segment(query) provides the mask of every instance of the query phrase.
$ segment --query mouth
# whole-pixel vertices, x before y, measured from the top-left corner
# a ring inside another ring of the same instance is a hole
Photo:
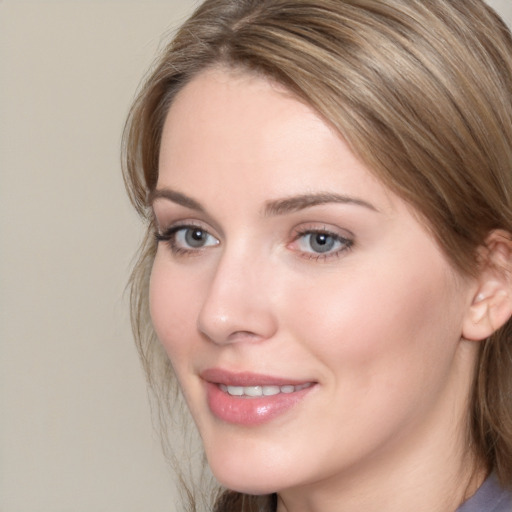
[[[228,423],[244,426],[255,426],[269,422],[275,418],[300,405],[312,389],[316,387],[316,382],[307,380],[301,381],[246,372],[238,373],[231,372],[220,369],[210,369],[201,373],[201,377],[205,383],[207,403],[211,413],[219,420]]]
[[[312,381],[298,385],[289,384],[280,386],[276,385],[266,385],[244,386],[237,386],[222,384],[218,384],[220,390],[234,397],[249,398],[255,398],[273,396],[281,394],[289,394],[297,392],[312,386]]]

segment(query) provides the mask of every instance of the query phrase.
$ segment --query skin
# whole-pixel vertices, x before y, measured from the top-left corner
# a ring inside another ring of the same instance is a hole
[[[151,316],[158,336],[169,355],[201,435],[210,466],[218,480],[227,487],[252,494],[279,492],[279,511],[453,511],[481,482],[483,474],[475,471],[475,462],[467,449],[466,417],[478,343],[461,338],[479,289],[476,281],[458,275],[409,206],[380,183],[350,150],[345,142],[309,108],[278,86],[252,74],[214,68],[199,75],[179,93],[169,111],[162,138],[159,179],[153,205],[158,233],[165,239],[159,242],[150,283]],[[253,427],[219,421],[209,409],[201,372],[208,368],[251,372],[315,383],[299,404],[271,421]],[[268,208],[269,203],[293,197],[327,193],[348,197],[350,202],[331,201],[311,206]],[[183,224],[201,228],[206,235],[203,247],[187,246],[185,229],[165,238],[168,229]],[[319,254],[311,243],[311,232],[329,232],[335,242],[331,251]],[[183,204],[182,196],[176,203],[175,191],[193,200]]]

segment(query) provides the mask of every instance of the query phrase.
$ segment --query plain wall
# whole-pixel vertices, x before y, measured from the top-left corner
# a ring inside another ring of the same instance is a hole
[[[142,231],[125,195],[119,167],[120,137],[126,113],[138,83],[153,56],[165,31],[176,25],[195,4],[189,0],[0,0],[0,449],[0,512],[159,512],[179,510],[170,474],[151,426],[144,379],[132,340],[124,289],[132,258]],[[491,3],[512,23],[512,1],[496,0]]]
[[[124,120],[139,81],[152,60],[164,32],[184,18],[194,5],[190,1],[72,0],[0,1],[0,500],[0,512],[156,512],[174,510],[174,482],[161,454],[159,442],[151,427],[145,380],[131,336],[125,287],[131,262],[142,231],[127,199],[120,171],[119,147]]]

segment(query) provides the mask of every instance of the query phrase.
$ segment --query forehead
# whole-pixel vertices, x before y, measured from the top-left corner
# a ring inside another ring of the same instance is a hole
[[[228,183],[232,189],[241,183],[254,194],[259,191],[264,195],[286,196],[336,188],[337,192],[358,195],[377,189],[381,195],[387,196],[389,192],[351,151],[345,141],[309,106],[298,100],[285,88],[257,75],[236,70],[210,69],[200,74],[182,89],[171,106],[164,126],[160,155],[158,187],[170,187],[188,193],[199,193],[216,197]]]
[[[175,151],[180,150],[180,145],[194,138],[198,149],[207,153],[217,153],[220,148],[226,150],[226,158],[235,156],[235,149],[243,146],[246,153],[246,160],[254,159],[257,152],[261,158],[263,149],[268,153],[272,146],[291,146],[300,144],[299,130],[310,135],[323,131],[327,133],[331,130],[310,107],[300,102],[284,87],[256,74],[233,69],[213,68],[200,73],[178,93],[170,108],[164,127],[161,149],[161,159],[172,158]],[[270,158],[278,155],[266,154]],[[196,155],[188,155],[191,159]]]

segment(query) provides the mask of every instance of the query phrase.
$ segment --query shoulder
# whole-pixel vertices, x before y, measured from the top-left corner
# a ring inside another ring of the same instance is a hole
[[[502,488],[495,474],[491,474],[477,491],[471,498],[458,508],[456,512],[512,512],[512,490]]]

